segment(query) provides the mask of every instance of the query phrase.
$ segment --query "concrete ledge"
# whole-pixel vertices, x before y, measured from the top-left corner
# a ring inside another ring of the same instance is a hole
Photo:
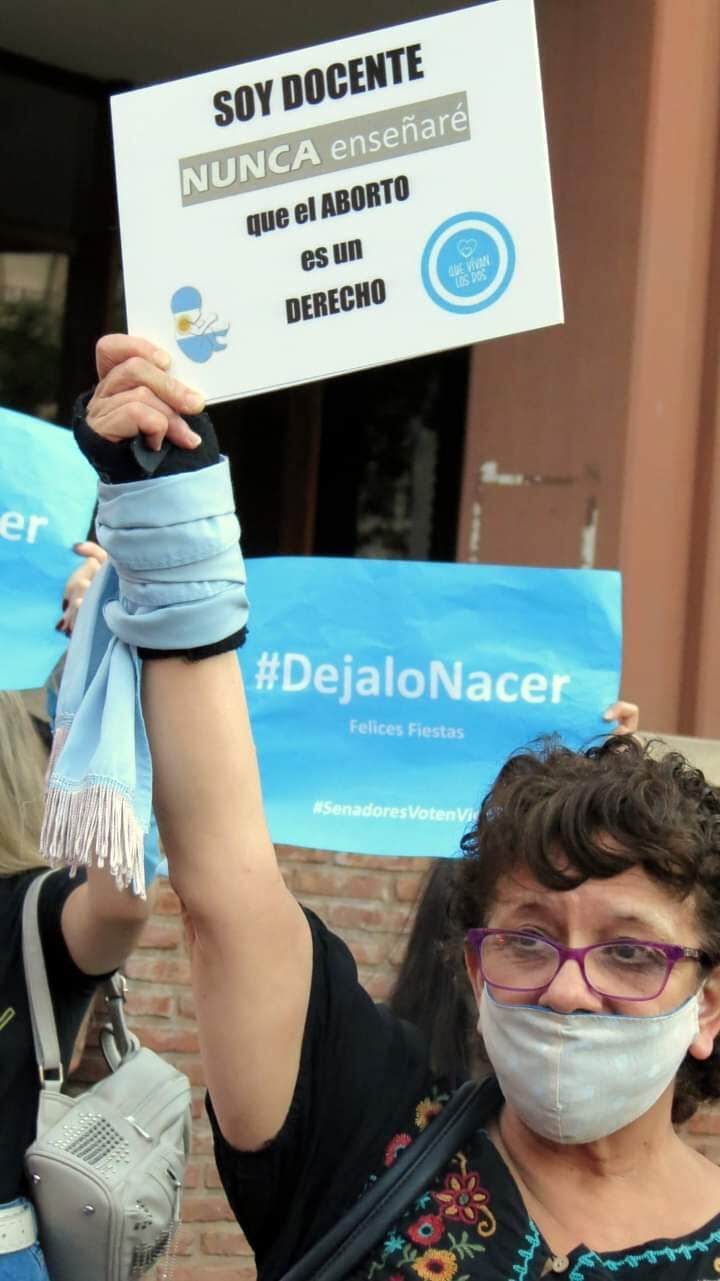
[[[666,734],[646,731],[641,735],[645,740],[659,738],[671,750],[676,751],[684,755],[693,766],[702,770],[709,782],[715,785],[720,785],[720,740],[670,734]]]

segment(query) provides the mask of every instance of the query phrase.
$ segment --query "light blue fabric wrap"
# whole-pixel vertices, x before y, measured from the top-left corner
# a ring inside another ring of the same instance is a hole
[[[140,698],[141,663],[137,648],[182,649],[212,644],[242,629],[248,614],[244,569],[228,463],[226,459],[197,472],[98,488],[97,538],[110,557],[87,593],[72,636],[58,699],[56,727],[40,849],[49,862],[74,867],[108,862],[117,883],[144,895],[143,843],[151,819],[152,769]]]
[[[144,875],[146,889],[152,885],[158,875],[168,876],[167,863],[160,842],[159,832],[154,813],[151,813],[149,828],[144,835]],[[66,658],[65,653],[53,669],[45,685],[45,698],[49,723],[53,735],[56,722],[58,694]]]

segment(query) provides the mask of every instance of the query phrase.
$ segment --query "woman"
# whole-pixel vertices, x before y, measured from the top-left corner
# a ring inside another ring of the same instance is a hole
[[[39,1086],[21,952],[21,921],[24,896],[34,877],[48,869],[38,854],[46,760],[44,750],[19,694],[1,692],[0,701],[0,987],[0,1281],[43,1281],[47,1277],[23,1175],[23,1155],[35,1136]],[[64,1063],[67,1071],[75,1039],[100,977],[113,972],[132,950],[148,913],[148,903],[116,888],[108,873],[93,867],[87,877],[70,878],[68,871],[55,871],[42,886],[39,904],[40,928]]]
[[[720,1095],[715,1039],[720,1029],[720,799],[699,774],[675,756],[657,762],[633,739],[615,737],[585,755],[552,748],[511,759],[485,803],[458,872],[454,912],[488,1054],[505,1093],[490,1129],[474,1134],[356,1274],[393,1281],[536,1278],[567,1271],[572,1281],[630,1270],[648,1277],[709,1278],[720,1271],[720,1171],[680,1140],[671,1116]],[[98,344],[98,382],[78,437],[106,479],[138,482],[102,488],[98,529],[122,580],[112,604],[118,632],[143,648],[143,701],[155,772],[155,803],[174,882],[191,925],[193,981],[219,1169],[231,1204],[255,1250],[263,1281],[274,1281],[354,1203],[372,1178],[393,1162],[448,1098],[422,1047],[401,1022],[377,1009],[361,988],[348,949],[311,914],[303,912],[283,883],[265,821],[255,757],[235,648],[246,618],[241,596],[209,634],[207,600],[243,581],[224,550],[222,584],[205,534],[227,508],[197,506],[198,478],[178,475],[200,452],[212,471],[203,492],[224,475],[207,422],[182,418],[198,411],[198,397],[166,374],[170,359],[143,340],[112,336]],[[194,560],[203,579],[182,596],[184,651],[164,626],[163,609],[176,607],[162,567]],[[140,432],[152,449],[170,443],[159,480],[133,469],[128,443]],[[204,550],[172,549],[182,505],[191,502]],[[143,555],[124,560],[131,535]],[[191,594],[198,602],[198,623],[191,625]]]
[[[471,1078],[481,1078],[487,1075],[488,1067],[477,1032],[477,1012],[466,971],[448,956],[451,928],[450,909],[458,864],[456,860],[440,858],[433,861],[423,879],[418,897],[415,915],[403,958],[388,1000],[389,1008],[400,1018],[407,1020],[419,1029],[428,1042],[432,1069],[452,1085]],[[614,734],[635,734],[639,726],[639,707],[634,703],[619,701],[606,710],[602,719],[615,724]]]

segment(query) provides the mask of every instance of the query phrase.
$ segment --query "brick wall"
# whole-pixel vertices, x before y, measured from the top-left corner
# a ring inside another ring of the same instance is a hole
[[[146,1045],[164,1055],[189,1077],[193,1086],[194,1135],[192,1156],[187,1171],[182,1228],[176,1240],[175,1259],[169,1271],[171,1281],[254,1281],[253,1258],[225,1200],[213,1161],[211,1137],[203,1106],[204,1089],[190,985],[190,969],[185,948],[178,900],[166,881],[162,880],[155,912],[145,931],[142,943],[125,968],[131,985],[127,1008],[133,1028]],[[280,862],[290,889],[345,939],[355,956],[364,985],[375,999],[386,998],[402,955],[416,897],[428,859],[380,858],[281,848]],[[705,1112],[690,1123],[691,1141],[710,1158],[720,1162],[720,1110]],[[79,1078],[88,1082],[105,1073],[91,1032]]]

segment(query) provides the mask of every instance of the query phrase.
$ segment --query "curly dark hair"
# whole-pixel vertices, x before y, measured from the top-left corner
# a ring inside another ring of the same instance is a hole
[[[583,752],[571,751],[550,738],[508,759],[481,807],[477,822],[461,841],[463,855],[454,882],[450,911],[457,942],[464,938],[468,929],[486,923],[500,877],[520,866],[526,867],[539,883],[554,891],[571,890],[591,878],[608,879],[637,866],[680,901],[692,896],[708,968],[720,962],[720,789],[709,784],[701,771],[657,741],[646,744],[631,736],[615,735]],[[720,1036],[710,1058],[701,1062],[688,1054],[677,1076],[672,1118],[677,1124],[686,1121],[702,1103],[720,1098]]]
[[[431,864],[424,878],[417,902],[417,909],[403,959],[388,999],[388,1006],[395,1014],[418,1028],[428,1044],[434,1072],[456,1086],[477,1073],[478,1039],[476,1031],[477,1015],[473,994],[464,966],[456,966],[455,957],[446,955],[449,926],[448,907],[459,860],[440,858]]]

